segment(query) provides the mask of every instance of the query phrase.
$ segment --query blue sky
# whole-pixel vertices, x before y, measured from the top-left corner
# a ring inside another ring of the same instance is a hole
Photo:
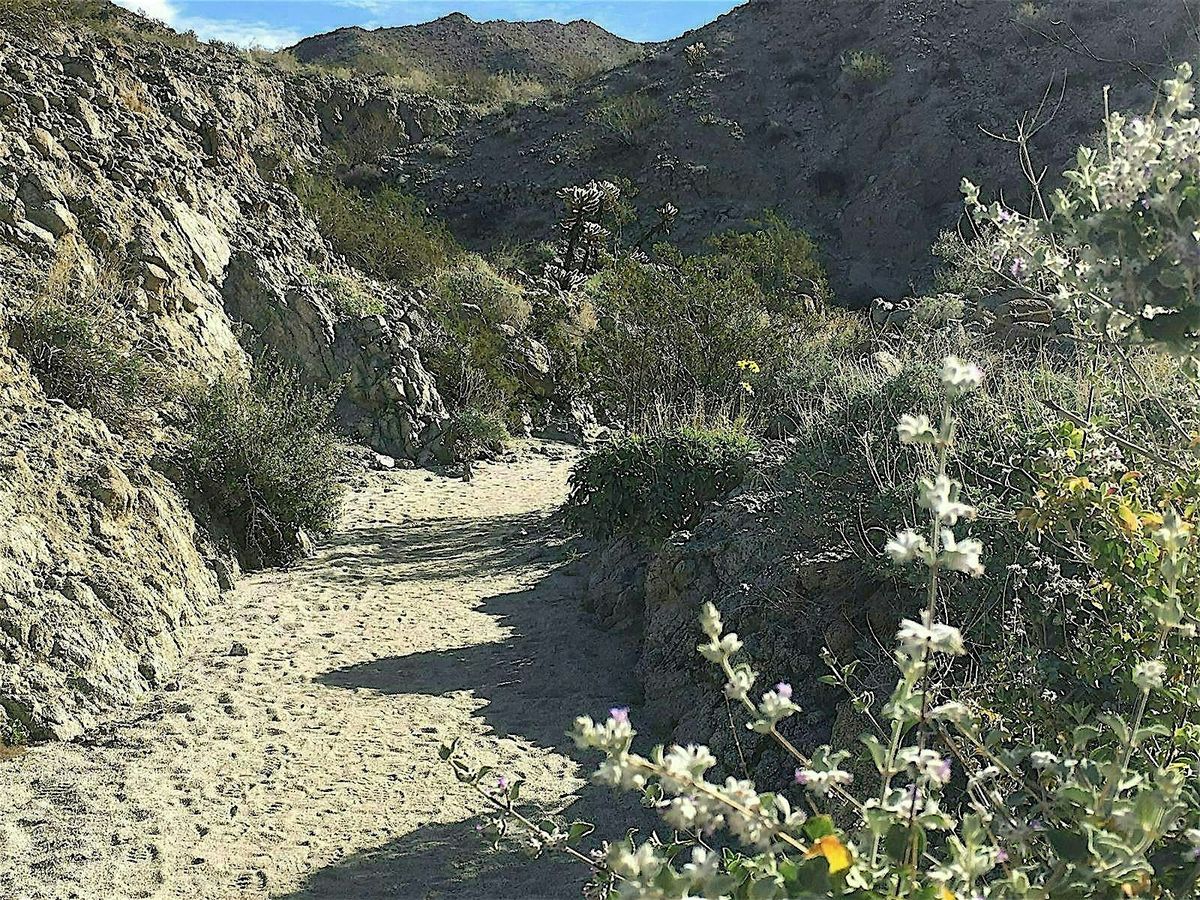
[[[634,40],[664,40],[707,23],[740,4],[740,0],[544,0],[115,0],[118,4],[150,15],[179,30],[195,30],[201,38],[228,40],[243,46],[281,47],[295,43],[302,37],[353,24],[369,28],[425,22],[458,10],[476,19],[552,19],[564,22],[582,18],[592,20],[608,30]]]

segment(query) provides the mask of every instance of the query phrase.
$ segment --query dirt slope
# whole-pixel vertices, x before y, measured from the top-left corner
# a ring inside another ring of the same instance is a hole
[[[622,65],[641,52],[638,44],[613,35],[592,22],[579,20],[566,24],[545,20],[522,22],[493,21],[477,22],[459,12],[424,24],[369,30],[354,26],[307,38],[290,49],[301,61],[354,68],[366,71],[395,71],[395,67],[418,68],[442,75],[461,75],[472,72],[494,74],[509,72],[543,78],[581,78]]]
[[[1037,134],[1035,145],[1042,160],[1057,167],[1098,129],[1102,86],[1111,82],[1115,108],[1144,105],[1164,64],[1195,55],[1195,22],[1183,0],[1046,0],[1024,5],[998,0],[756,0],[663,47],[646,60],[616,71],[556,109],[525,109],[500,130],[487,120],[459,136],[457,159],[427,174],[425,191],[463,237],[484,245],[517,235],[524,239],[547,236],[558,206],[553,193],[562,185],[604,176],[629,177],[640,192],[637,206],[648,209],[669,198],[683,210],[678,236],[690,243],[775,207],[817,234],[829,249],[836,285],[848,300],[902,294],[929,269],[928,247],[938,230],[954,224],[960,211],[959,182],[964,175],[1017,192],[1020,182],[1013,148],[985,135],[983,129],[1009,131],[1024,111],[1036,108],[1048,86],[1065,91],[1055,119]],[[843,71],[849,53],[858,50],[880,55],[892,72],[874,83]],[[708,57],[689,62],[683,50],[700,41]],[[613,117],[613,103],[631,114]]]
[[[549,446],[510,465],[481,465],[473,485],[412,471],[372,475],[352,493],[341,531],[317,556],[294,570],[250,578],[188,636],[195,649],[176,681],[128,717],[75,742],[45,745],[0,763],[0,895],[27,898],[155,898],[578,897],[575,867],[488,855],[476,829],[478,805],[436,756],[440,742],[461,734],[472,756],[528,781],[528,795],[579,818],[612,804],[585,786],[564,730],[581,711],[597,714],[632,697],[632,649],[593,627],[579,612],[577,580],[562,568],[564,548],[547,518],[563,500],[573,452]],[[618,815],[637,814],[632,800]]]

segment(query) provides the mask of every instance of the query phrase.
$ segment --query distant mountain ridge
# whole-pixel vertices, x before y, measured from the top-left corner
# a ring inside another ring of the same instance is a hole
[[[628,62],[640,56],[642,45],[613,34],[590,21],[578,20],[565,24],[549,20],[514,22],[495,20],[479,22],[461,13],[454,13],[431,22],[370,30],[354,26],[307,38],[289,49],[301,62],[344,67],[370,73],[423,69],[439,75],[459,76],[471,73],[499,74],[510,73],[542,79],[582,79]]]
[[[772,209],[812,233],[823,247],[838,294],[852,303],[899,297],[930,276],[932,243],[941,230],[954,227],[962,211],[959,181],[965,176],[1018,202],[1029,194],[1014,147],[985,133],[1012,133],[1016,121],[1048,99],[1032,151],[1055,174],[1100,127],[1103,87],[1111,84],[1113,109],[1146,109],[1159,78],[1197,53],[1196,21],[1182,0],[1055,0],[1024,4],[989,0],[750,0],[708,25],[648,50],[645,58],[593,81],[553,108],[525,107],[503,124],[481,120],[453,136],[454,154],[412,182],[463,241],[484,248],[518,233],[527,238],[550,235],[561,207],[554,194],[562,187],[604,177],[634,186],[627,194],[643,212],[670,201],[681,209],[672,239],[692,248],[716,231],[742,226]]]

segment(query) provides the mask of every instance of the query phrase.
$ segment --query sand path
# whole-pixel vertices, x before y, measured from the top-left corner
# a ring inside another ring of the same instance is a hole
[[[479,803],[451,778],[436,754],[441,741],[460,734],[474,757],[528,780],[531,795],[581,818],[609,804],[581,781],[582,770],[562,731],[580,711],[600,712],[633,694],[631,648],[592,627],[578,609],[578,586],[550,516],[564,496],[572,454],[543,444],[510,463],[480,466],[473,484],[412,471],[365,475],[350,494],[343,526],[316,557],[295,568],[248,578],[189,636],[193,649],[174,686],[79,742],[39,747],[0,765],[0,896],[19,898],[168,898],[577,897],[574,865],[488,854],[477,832]]]

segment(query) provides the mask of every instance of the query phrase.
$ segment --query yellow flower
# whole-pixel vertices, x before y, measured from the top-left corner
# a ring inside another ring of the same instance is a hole
[[[849,852],[836,835],[827,835],[815,841],[812,847],[805,853],[805,858],[813,858],[819,856],[824,856],[828,862],[829,872],[833,874],[848,869],[851,864]]]
[[[944,885],[941,885],[938,890],[937,895],[936,893],[937,900],[956,900],[956,895]]]
[[[754,374],[758,374],[761,370],[759,365],[755,360],[747,359],[745,360],[737,361],[737,367],[744,371],[748,371]]]

